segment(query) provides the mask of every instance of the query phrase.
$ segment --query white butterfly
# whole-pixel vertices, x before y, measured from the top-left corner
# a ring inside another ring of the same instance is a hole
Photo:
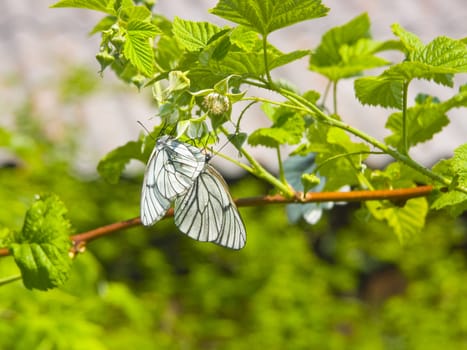
[[[174,204],[174,209],[175,223],[179,229],[190,237],[199,241],[206,241],[215,243],[228,248],[236,249],[240,249],[246,244],[246,232],[244,224],[229,192],[228,187],[221,175],[210,165],[206,163],[202,172],[195,180],[187,192],[177,197]]]
[[[153,224],[162,218],[170,207],[171,203],[175,198],[188,190],[193,184],[204,168],[206,161],[206,157],[198,148],[176,140],[166,136],[162,136],[157,141],[153,151],[148,161],[143,182],[141,200],[141,220],[143,225],[148,226]]]

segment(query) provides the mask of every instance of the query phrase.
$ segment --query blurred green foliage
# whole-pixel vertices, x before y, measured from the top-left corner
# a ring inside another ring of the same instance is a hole
[[[441,214],[429,216],[424,233],[402,246],[385,224],[365,218],[355,207],[340,207],[331,212],[316,226],[292,226],[286,221],[285,208],[281,206],[241,208],[248,232],[247,246],[241,251],[231,251],[212,244],[199,243],[180,234],[170,220],[164,220],[151,229],[135,228],[100,239],[90,244],[87,251],[75,259],[70,279],[63,288],[48,292],[28,291],[20,281],[0,286],[0,349],[251,349],[255,348],[284,349],[467,349],[466,227],[462,217],[455,220]],[[99,180],[81,178],[74,169],[75,141],[71,136],[59,147],[49,140],[29,105],[18,112],[18,123],[15,131],[1,130],[3,144],[18,160],[0,168],[0,227],[20,228],[26,211],[36,193],[52,192],[58,194],[68,208],[75,233],[138,215],[141,177],[126,177],[117,185],[109,185]],[[231,185],[234,198],[268,192],[263,184],[252,178],[245,178]],[[5,278],[19,273],[12,257],[0,259],[0,277]]]

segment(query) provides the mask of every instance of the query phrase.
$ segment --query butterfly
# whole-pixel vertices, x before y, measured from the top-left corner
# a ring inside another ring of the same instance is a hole
[[[229,192],[227,184],[219,172],[209,164],[205,163],[203,170],[195,180],[187,192],[177,197],[174,204],[174,217],[175,223],[179,230],[195,240],[202,241],[212,242],[225,247],[237,250],[243,248],[246,242],[246,229],[234,202]]]
[[[148,226],[152,225],[163,217],[170,207],[172,202],[177,196],[182,194],[188,190],[203,170],[206,162],[206,156],[197,148],[188,144],[178,141],[166,135],[157,139],[156,144],[147,164],[142,187],[141,200],[141,220],[143,225]]]

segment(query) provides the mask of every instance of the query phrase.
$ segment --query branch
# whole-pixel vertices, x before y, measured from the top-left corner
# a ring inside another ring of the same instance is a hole
[[[288,198],[281,195],[262,196],[236,199],[235,203],[240,207],[257,206],[275,204],[302,203],[317,202],[353,202],[371,200],[397,200],[402,201],[417,197],[427,196],[433,190],[433,186],[418,186],[418,187],[387,190],[356,191],[346,192],[308,192],[304,198],[302,192],[296,192],[294,198]],[[91,241],[118,231],[140,225],[142,220],[138,217],[127,220],[114,223],[85,232],[71,236],[70,238],[73,242],[72,254],[83,252],[87,243]],[[6,256],[10,253],[7,248],[0,248],[0,256]],[[171,207],[165,216],[165,218],[173,216],[173,210]]]
[[[426,196],[433,190],[433,186],[418,186],[418,187],[387,190],[381,190],[341,192],[308,192],[303,199],[302,196],[302,192],[297,192],[294,198],[287,198],[280,195],[263,196],[238,199],[235,201],[238,207],[249,206],[255,206],[273,204],[304,203],[315,202],[353,202],[371,200],[406,200],[412,198]]]

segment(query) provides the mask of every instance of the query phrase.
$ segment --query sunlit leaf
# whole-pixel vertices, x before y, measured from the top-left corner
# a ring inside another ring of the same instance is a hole
[[[210,66],[213,72],[221,72],[229,75],[234,74],[238,75],[249,74],[256,76],[264,75],[266,71],[264,64],[264,56],[262,52],[261,40],[256,40],[255,49],[250,52],[246,52],[237,50],[236,51],[230,50],[226,56],[220,61],[211,62]],[[287,64],[303,57],[310,53],[306,50],[298,50],[287,53],[283,53],[272,45],[268,45],[267,53],[268,55],[268,69],[271,70]]]
[[[71,258],[69,257],[71,225],[69,221],[65,218],[67,211],[63,203],[54,195],[48,195],[36,200],[26,214],[23,228],[16,236],[13,243],[10,244],[9,248],[23,276],[23,282],[26,288],[44,290],[57,287],[61,285],[67,280],[71,266]]]
[[[120,177],[127,164],[133,159],[137,159],[144,162],[148,159],[141,153],[142,145],[142,141],[130,141],[124,145],[117,148],[108,153],[103,159],[101,159],[97,167],[97,169],[101,177],[106,181],[112,184],[118,183]]]
[[[319,173],[326,178],[326,183],[325,190],[338,190],[347,185],[359,185],[358,174],[363,162],[366,158],[369,150],[368,146],[363,143],[353,142],[345,131],[332,127],[327,127],[323,125],[313,124],[308,130],[307,135],[308,142],[298,154],[313,152],[317,153],[315,161],[319,168]]]
[[[258,39],[258,34],[254,31],[242,26],[238,26],[232,30],[230,38],[232,44],[236,45],[244,51],[246,52],[250,52],[253,50]]]
[[[321,42],[317,48],[311,53],[309,69],[324,75],[333,81],[357,75],[364,70],[377,67],[388,64],[388,61],[376,56],[375,53],[390,48],[384,43],[379,43],[370,39],[370,22],[367,14],[362,14],[344,25],[333,28],[324,34]]]
[[[119,17],[120,19],[128,22],[134,20],[138,20],[146,22],[150,21],[151,17],[151,11],[150,11],[144,6],[135,6],[132,4],[131,6],[127,6],[121,9],[119,13]]]
[[[80,8],[98,11],[110,14],[115,14],[115,11],[113,11],[113,7],[108,5],[111,5],[116,1],[112,0],[61,0],[51,6],[51,8],[63,8],[67,7],[74,8]]]
[[[385,205],[380,201],[370,201],[366,203],[367,207],[376,219],[385,220],[400,240],[404,241],[415,236],[420,233],[425,224],[425,220],[428,209],[428,204],[426,198],[415,198],[407,201],[405,205],[401,207],[394,205]]]
[[[355,80],[355,89],[357,97],[361,103],[376,106],[402,108],[402,97],[404,88],[408,83],[414,79],[421,79],[430,80],[446,86],[453,86],[453,75],[459,73],[463,73],[467,72],[467,46],[460,41],[444,37],[435,38],[432,42],[425,46],[412,34],[404,31],[401,27],[397,27],[397,33],[403,37],[406,50],[409,51],[409,60],[393,65],[377,77],[366,77]]]
[[[394,34],[399,37],[399,38],[401,42],[404,46],[407,53],[410,53],[418,51],[423,49],[424,44],[423,43],[418,36],[404,29],[403,27],[396,23],[391,26],[391,28]]]
[[[220,32],[222,29],[210,23],[206,22],[196,22],[180,19],[179,17],[175,17],[173,23],[173,33],[176,39],[180,45],[189,51],[196,51],[204,48],[208,44],[210,39],[216,34]]]
[[[262,107],[266,115],[273,121],[273,125],[268,128],[260,128],[254,131],[248,138],[248,143],[255,146],[262,145],[268,147],[278,147],[279,145],[288,144],[292,145],[300,142],[303,136],[303,133],[305,129],[305,125],[304,118],[298,114],[285,108],[281,108],[273,107],[269,104],[264,104]]]
[[[403,80],[390,79],[383,77],[366,77],[355,80],[354,85],[356,96],[361,103],[374,106],[380,106],[388,108],[393,108],[402,109],[402,104],[403,88],[404,84]]]
[[[456,186],[463,187],[467,192],[467,143],[455,149],[452,159],[441,161],[434,166],[433,170],[449,178],[453,179],[453,186],[439,193],[431,206],[434,209],[440,209],[448,207],[453,215],[458,215],[462,212],[467,209],[467,193],[455,189]]]
[[[427,101],[423,104],[418,104],[415,106],[408,109],[406,116],[406,125],[408,145],[410,147],[417,144],[431,139],[433,135],[442,130],[442,128],[448,124],[449,120],[445,113],[445,107],[443,104],[435,103],[431,103],[431,101]],[[390,129],[393,133],[393,134],[385,138],[386,142],[400,150],[404,148],[402,137],[402,113],[396,112],[390,116],[386,124],[386,128]]]
[[[142,73],[147,76],[151,76],[154,69],[154,54],[150,39],[151,38],[158,33],[157,27],[147,22],[139,20],[133,20],[128,23],[127,30],[127,35],[124,46],[124,53],[126,58]]]
[[[289,1],[275,0],[266,0],[262,1],[248,0],[222,0],[217,3],[216,7],[210,10],[211,13],[231,21],[255,30],[262,35],[266,35],[278,29],[283,28],[302,21],[325,16],[330,9],[322,5],[320,0],[293,0]]]
[[[117,19],[117,17],[115,16],[106,16],[98,22],[90,32],[89,34],[92,35],[109,29],[112,25],[116,23]]]

